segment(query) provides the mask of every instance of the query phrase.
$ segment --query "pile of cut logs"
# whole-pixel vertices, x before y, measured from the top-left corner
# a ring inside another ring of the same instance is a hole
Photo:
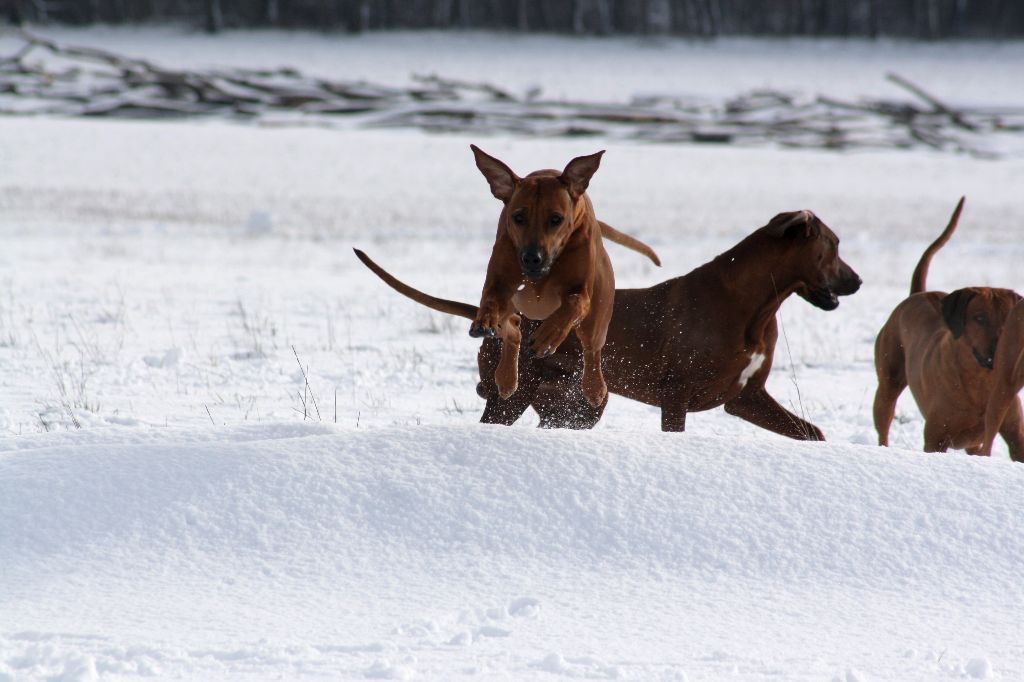
[[[906,100],[843,100],[824,96],[810,97],[769,90],[754,91],[720,102],[673,96],[635,97],[629,104],[547,100],[535,90],[519,95],[491,84],[467,82],[432,76],[414,76],[412,87],[392,87],[361,81],[338,81],[308,76],[294,69],[173,69],[100,49],[62,45],[21,30],[22,45],[12,54],[0,58],[0,114],[42,113],[71,116],[158,117],[222,116],[254,118],[267,123],[333,125],[343,120],[362,126],[413,127],[431,131],[485,133],[502,132],[533,136],[596,136],[657,142],[690,142],[837,149],[926,147],[983,156],[998,156],[998,146],[988,143],[993,134],[1024,134],[1024,107],[954,107],[896,74],[887,77],[913,97]]]

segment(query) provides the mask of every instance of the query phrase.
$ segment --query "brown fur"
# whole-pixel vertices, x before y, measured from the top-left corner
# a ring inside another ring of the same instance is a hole
[[[1021,442],[1022,409],[1018,393],[1024,385],[1024,302],[1018,302],[1008,315],[997,346],[993,365],[992,390],[987,401],[984,424],[985,430],[982,445],[978,454],[989,456],[996,436],[1001,434],[1009,446],[1011,458],[1017,462],[1024,462],[1024,449]]]
[[[889,431],[898,397],[908,385],[925,420],[924,451],[943,452],[949,448],[964,449],[973,454],[980,452],[983,437],[985,408],[996,376],[992,369],[998,341],[1008,314],[1020,297],[1011,290],[986,287],[968,287],[948,293],[925,290],[928,268],[932,256],[949,239],[956,227],[963,203],[961,199],[945,231],[923,254],[912,278],[911,295],[897,306],[879,333],[875,346],[875,365],[879,383],[874,400],[873,415],[880,445],[887,446]],[[1017,419],[1003,425],[1003,434],[1013,452],[1024,454],[1024,433],[1021,429],[1018,401]]]
[[[614,298],[614,272],[601,238],[601,228],[585,192],[604,152],[571,160],[562,172],[542,169],[519,179],[504,163],[471,145],[477,165],[489,184],[493,195],[504,203],[478,310],[470,328],[471,337],[498,337],[502,342],[501,355],[493,376],[500,395],[506,399],[517,391],[521,316],[542,322],[532,335],[529,351],[540,358],[550,355],[573,330],[585,354],[581,380],[583,393],[592,406],[602,403],[608,391],[601,370],[601,357]]]
[[[860,278],[839,256],[837,236],[809,210],[780,214],[724,254],[688,274],[645,289],[618,289],[603,358],[605,375],[610,391],[662,408],[662,429],[670,431],[684,430],[686,413],[725,405],[726,410],[757,425],[789,437],[812,440],[824,440],[819,428],[784,409],[765,390],[778,334],[775,314],[785,299],[793,292],[826,311],[838,306],[837,295],[853,294],[860,286]],[[503,400],[492,378],[502,350],[497,340],[485,339],[478,356],[481,380],[477,392],[488,401],[481,422],[512,424],[531,406],[540,414],[542,427],[592,428],[601,417],[606,402],[594,407],[582,397],[576,378],[581,370],[581,350],[571,337],[548,359],[520,357],[519,391]],[[421,303],[445,312],[460,313],[417,298]],[[764,359],[757,367],[750,360],[759,353]],[[536,323],[524,322],[524,331],[531,332]]]

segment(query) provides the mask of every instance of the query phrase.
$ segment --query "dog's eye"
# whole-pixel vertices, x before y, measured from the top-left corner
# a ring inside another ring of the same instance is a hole
[[[550,219],[550,225],[557,226],[561,224],[563,220],[562,216],[558,215],[552,215]]]
[[[520,226],[524,224],[526,220],[525,216],[521,213],[517,213],[512,215],[512,219],[513,223]]]
[[[974,316],[974,321],[980,326],[987,326],[987,318],[983,315],[978,315]]]

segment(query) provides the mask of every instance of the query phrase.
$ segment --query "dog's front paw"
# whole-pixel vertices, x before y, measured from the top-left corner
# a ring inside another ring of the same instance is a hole
[[[514,354],[503,355],[501,362],[496,369],[494,378],[498,393],[502,399],[507,399],[516,392],[518,385],[518,367],[517,356]]]
[[[530,358],[537,357],[544,358],[552,355],[566,338],[571,330],[571,326],[562,327],[550,318],[538,327],[531,337],[527,353]]]
[[[479,338],[486,337],[493,338],[497,336],[497,329],[492,326],[487,326],[481,322],[474,321],[471,325],[469,332],[469,335],[474,338]]]
[[[482,305],[472,323],[469,331],[469,335],[474,338],[488,337],[493,338],[499,336],[501,324],[501,316],[497,307],[492,301]]]
[[[503,377],[496,374],[495,379],[499,394],[502,399],[507,399],[515,393],[518,387],[517,375],[513,375],[510,377]]]

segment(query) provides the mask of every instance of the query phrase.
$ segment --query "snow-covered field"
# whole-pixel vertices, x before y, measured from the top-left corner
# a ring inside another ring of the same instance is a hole
[[[1023,290],[1024,158],[985,161],[929,152],[835,153],[629,144],[598,140],[475,139],[397,131],[264,127],[209,120],[170,123],[9,118],[0,120],[0,525],[0,680],[295,678],[749,680],[865,680],[1024,679],[1024,646],[1021,642],[1024,468],[1010,463],[1001,444],[993,459],[920,455],[922,421],[908,395],[899,403],[891,450],[876,449],[870,416],[873,336],[907,289],[916,258],[944,225],[959,195],[968,195],[959,233],[932,263],[931,286],[997,285]],[[401,278],[439,295],[476,302],[499,208],[472,162],[470,141],[524,172],[607,147],[590,192],[600,217],[656,246],[665,268],[611,246],[619,286],[643,286],[690,270],[782,211],[810,207],[840,235],[842,254],[866,283],[831,314],[794,299],[781,309],[784,332],[769,387],[779,400],[823,428],[829,444],[794,444],[717,411],[691,415],[684,435],[660,434],[658,411],[615,397],[594,433],[539,432],[531,416],[512,429],[478,427],[475,347],[464,322],[426,311],[386,288],[351,255],[357,245]],[[644,43],[479,35],[322,36],[248,33],[213,39],[167,31],[47,31],[64,42],[99,45],[174,63],[292,65],[329,75],[399,83],[413,71],[491,80],[576,97],[625,98],[636,92],[690,92],[717,97],[764,84],[852,96],[877,95],[888,69],[969,101],[1019,104],[1022,45],[805,42]],[[577,55],[546,71],[542,55]]]

